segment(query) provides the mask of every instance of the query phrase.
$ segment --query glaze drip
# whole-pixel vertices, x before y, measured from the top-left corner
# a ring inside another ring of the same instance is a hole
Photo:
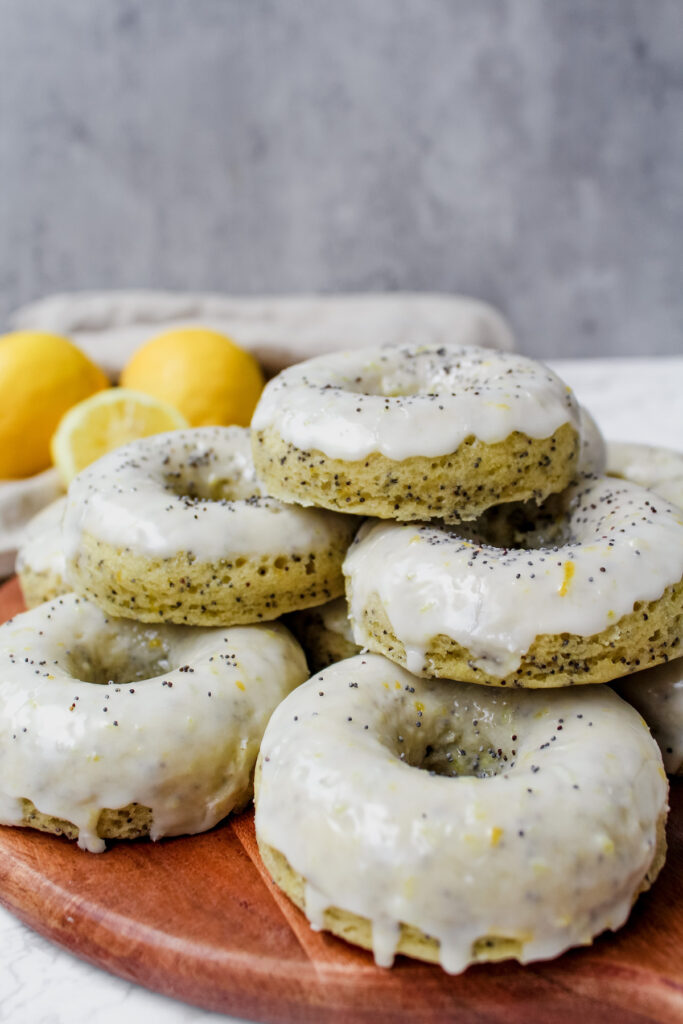
[[[14,618],[0,628],[0,822],[11,825],[22,825],[22,799],[30,800],[41,813],[73,823],[79,830],[79,846],[96,853],[104,849],[104,842],[97,834],[97,822],[103,808],[117,809],[136,803],[152,809],[152,838],[204,831],[250,797],[252,768],[269,714],[278,702],[307,676],[304,656],[297,644],[282,626],[246,626],[227,629],[145,625],[110,618],[72,593]]]
[[[326,908],[336,907],[370,920],[377,963],[390,964],[403,923],[438,940],[441,966],[455,974],[477,959],[477,946],[502,940],[508,954],[524,962],[549,958],[623,923],[656,851],[658,825],[666,811],[667,789],[659,752],[640,716],[605,686],[584,687],[579,691],[505,691],[449,681],[419,679],[378,655],[360,655],[330,667],[294,691],[276,710],[264,735],[256,819],[258,840],[282,852],[293,869],[307,880],[305,910],[317,928],[322,926]],[[445,760],[453,751],[460,760],[454,775],[432,770],[436,753]],[[496,767],[483,773],[472,771],[476,757]]]

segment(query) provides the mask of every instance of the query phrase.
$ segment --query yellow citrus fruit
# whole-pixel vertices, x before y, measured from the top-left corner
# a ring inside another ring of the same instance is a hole
[[[19,331],[0,336],[0,478],[26,477],[44,470],[50,466],[50,439],[64,412],[84,398],[108,386],[107,376],[91,360],[66,338],[42,332]]]
[[[215,425],[248,425],[264,384],[263,374],[255,358],[222,334],[202,327],[186,327],[169,331],[152,339],[136,352],[123,370],[120,384],[147,393],[170,403],[182,412],[192,426]]]
[[[145,394],[122,388],[111,388],[96,394],[72,407],[62,418],[51,442],[53,460],[64,483],[68,485],[75,475],[92,462],[121,445],[148,435],[189,427],[186,419],[173,407]]]

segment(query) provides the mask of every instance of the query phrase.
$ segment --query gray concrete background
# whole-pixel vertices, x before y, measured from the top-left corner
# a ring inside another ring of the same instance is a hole
[[[136,286],[252,293],[410,289],[464,292],[492,301],[510,318],[525,351],[544,356],[683,352],[683,3],[679,0],[118,0],[0,0],[0,327],[10,308],[53,290]]]

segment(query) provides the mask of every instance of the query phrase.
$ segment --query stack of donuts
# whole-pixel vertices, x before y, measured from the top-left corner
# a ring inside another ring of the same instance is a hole
[[[256,828],[262,856],[273,877],[313,924],[373,950],[378,964],[390,964],[396,951],[438,963],[457,973],[473,962],[512,957],[524,961],[549,958],[623,924],[638,893],[649,886],[664,861],[667,785],[660,752],[640,715],[604,683],[680,656],[683,618],[683,512],[633,483],[605,477],[603,442],[590,416],[578,408],[568,388],[547,368],[514,354],[426,346],[334,356],[293,366],[268,385],[252,421],[255,466],[270,493],[290,502],[373,516],[360,527],[344,563],[349,620],[339,603],[296,616],[295,626],[318,666],[333,661],[279,705],[266,730],[257,771]]]
[[[327,600],[343,592],[342,561],[357,526],[354,518],[319,510],[294,508],[267,496],[254,471],[247,429],[208,427],[153,436],[120,448],[93,464],[73,481],[67,497],[36,516],[18,560],[19,578],[30,610],[0,628],[0,777],[0,819],[7,824],[31,826],[75,838],[86,851],[102,852],[106,839],[187,834],[205,830],[251,801],[256,757],[265,726],[277,703],[309,676],[303,652],[288,630],[275,620],[283,613]]]
[[[19,557],[19,572],[29,604],[51,599],[0,628],[0,726],[13,739],[3,744],[0,820],[63,832],[96,851],[106,838],[201,831],[249,801],[256,756],[256,831],[263,860],[274,879],[313,924],[373,951],[378,964],[390,965],[396,952],[439,963],[453,974],[475,962],[512,957],[524,962],[551,957],[623,924],[638,893],[650,885],[664,862],[668,787],[659,748],[639,713],[606,684],[625,677],[640,694],[683,653],[683,512],[631,481],[605,476],[605,446],[594,423],[557,375],[520,355],[453,345],[420,345],[337,353],[292,366],[268,383],[248,431],[210,427],[145,439],[104,457],[76,478],[62,507],[45,513]],[[669,723],[670,771],[683,761],[678,727]],[[275,619],[283,615],[306,647],[312,678],[296,641]]]

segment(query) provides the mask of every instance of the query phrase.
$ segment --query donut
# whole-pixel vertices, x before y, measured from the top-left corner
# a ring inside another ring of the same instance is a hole
[[[44,508],[27,523],[22,544],[18,551],[15,566],[26,605],[30,608],[68,592],[72,589],[66,579],[66,565],[62,543],[62,522],[66,499],[61,497]]]
[[[0,823],[27,826],[77,839],[82,849],[101,853],[106,838],[133,838],[148,834],[152,839],[204,831],[250,800],[256,755],[269,716],[280,700],[308,676],[303,651],[281,624],[202,629],[110,619],[96,607],[71,593],[24,613],[0,627]]]
[[[579,683],[604,682],[683,654],[683,513],[633,483],[602,477],[578,483],[571,497],[563,542],[537,548],[509,549],[462,536],[457,529],[425,524],[403,524],[371,521],[362,526],[344,564],[349,608],[356,642],[418,673],[494,685],[556,687]]]
[[[683,507],[683,454],[675,450],[642,444],[610,442],[607,447],[607,473],[611,476],[632,481],[653,491],[679,507]]]
[[[537,503],[570,484],[579,447],[579,412],[571,391],[547,367],[519,355],[463,346],[430,344],[349,351],[318,357],[288,368],[267,384],[251,420],[255,467],[271,493],[285,501],[404,521],[440,518],[450,522],[473,520],[492,504],[533,498]]]
[[[627,677],[619,681],[615,688],[619,695],[635,707],[644,718],[660,748],[665,768],[669,775],[683,775],[683,659],[677,659]]]
[[[304,649],[311,672],[315,673],[338,661],[352,657],[360,651],[360,647],[355,643],[351,626],[348,616],[348,608],[344,596],[320,606],[292,613],[284,618],[285,623],[299,641]]]
[[[372,950],[379,965],[390,966],[395,951],[438,963],[454,974],[476,961],[512,958],[525,962],[555,957],[571,946],[587,944],[602,931],[622,926],[638,893],[649,886],[663,864],[668,790],[659,750],[640,716],[608,687],[586,687],[579,691],[500,691],[452,681],[421,680],[377,655],[362,655],[333,665],[290,694],[275,711],[263,738],[256,783],[256,834],[263,861],[276,883],[306,914],[312,924]]]
[[[208,427],[151,436],[115,450],[84,470],[70,485],[64,517],[63,534],[68,577],[73,589],[112,615],[148,622],[161,621],[194,625],[225,625],[271,620],[288,611],[321,603],[343,593],[342,560],[357,526],[357,519],[322,510],[294,508],[267,496],[254,472],[248,430],[237,427]]]

